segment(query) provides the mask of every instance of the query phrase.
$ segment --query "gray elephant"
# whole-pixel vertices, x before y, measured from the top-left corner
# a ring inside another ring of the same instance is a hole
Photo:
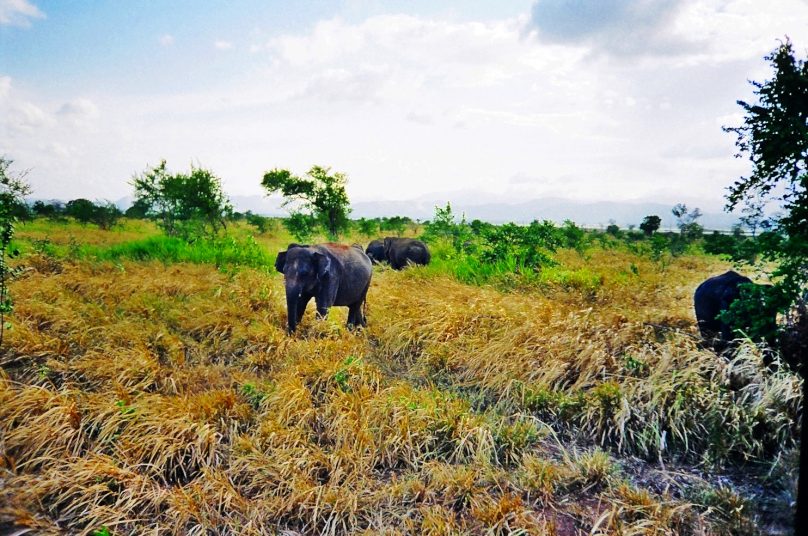
[[[427,246],[420,240],[408,238],[387,237],[382,240],[375,240],[370,243],[366,250],[367,255],[376,262],[383,260],[387,260],[394,269],[399,270],[405,268],[408,264],[427,265],[431,259],[431,255]]]
[[[383,242],[385,258],[390,262],[391,267],[397,270],[402,269],[411,263],[418,265],[427,265],[431,259],[431,255],[428,248],[425,243],[419,240],[407,238],[386,237]]]
[[[384,249],[384,240],[377,239],[370,242],[365,251],[367,255],[375,265],[379,263],[386,260]]]
[[[347,306],[349,310],[347,327],[366,326],[366,320],[363,310],[372,275],[371,261],[359,246],[351,246],[329,243],[311,246],[290,244],[286,251],[279,252],[275,264],[276,269],[284,274],[287,304],[288,332],[292,334],[301,320],[308,302],[314,297],[318,316],[325,318],[331,306]]]
[[[737,326],[731,325],[718,318],[721,313],[729,309],[732,303],[741,296],[741,286],[754,283],[748,278],[731,270],[720,275],[709,278],[700,284],[694,294],[694,306],[700,332],[704,338],[709,339],[719,336],[722,343],[730,341],[734,336],[734,329],[743,329],[747,326]],[[772,332],[776,326],[776,311],[772,307],[768,320]],[[765,303],[760,305],[765,308]]]

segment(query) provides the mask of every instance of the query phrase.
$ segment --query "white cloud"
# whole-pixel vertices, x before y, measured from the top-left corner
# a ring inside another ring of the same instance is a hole
[[[85,98],[79,98],[63,104],[59,109],[57,113],[64,116],[74,116],[89,117],[97,115],[98,110],[94,103],[90,100]]]
[[[27,0],[0,0],[0,26],[4,26],[8,25],[12,26],[29,27],[31,23],[31,19],[45,18],[45,14],[36,6]]]
[[[8,108],[5,123],[8,128],[13,132],[31,132],[51,125],[55,122],[52,116],[33,103],[25,101],[12,102]]]
[[[233,49],[233,43],[223,40],[216,40],[214,43],[214,47],[218,50],[229,50]]]
[[[683,195],[711,200],[720,206],[725,186],[746,170],[744,161],[732,158],[734,139],[719,128],[738,117],[737,99],[750,98],[748,79],[762,79],[768,75],[762,56],[776,46],[775,38],[787,30],[800,51],[808,44],[808,29],[790,21],[808,20],[808,6],[794,1],[789,10],[738,1],[690,0],[656,12],[656,19],[627,14],[620,20],[639,21],[675,39],[675,49],[656,48],[639,53],[631,48],[642,31],[629,26],[626,41],[615,45],[621,23],[596,26],[576,40],[525,35],[529,17],[472,23],[387,14],[353,23],[338,19],[317,22],[309,30],[281,35],[249,48],[236,46],[227,61],[243,61],[241,74],[182,91],[157,85],[147,91],[102,95],[89,83],[77,93],[94,96],[92,101],[65,94],[50,100],[41,95],[20,95],[0,76],[0,131],[10,126],[8,110],[15,109],[18,124],[6,150],[23,165],[34,168],[42,195],[67,197],[79,195],[116,198],[128,194],[127,178],[164,156],[176,170],[192,160],[215,169],[233,194],[260,194],[260,175],[276,165],[302,172],[316,162],[348,173],[352,200],[407,199],[427,192],[469,189],[520,199],[549,194],[586,199],[618,199]],[[606,55],[593,53],[599,46],[613,46]]]
[[[174,44],[175,40],[173,36],[169,34],[163,34],[158,40],[159,44],[162,46],[166,47],[170,46]]]
[[[94,102],[86,98],[79,98],[65,103],[60,106],[57,112],[57,116],[62,119],[75,126],[80,126],[87,125],[95,118],[99,115],[99,111]]]
[[[435,120],[433,116],[429,114],[422,111],[410,111],[404,116],[408,121],[425,126],[429,126],[435,124]]]
[[[62,159],[66,159],[71,157],[73,152],[70,148],[65,145],[57,142],[53,142],[47,145],[46,150],[55,156]]]
[[[5,99],[9,95],[11,88],[11,77],[7,76],[0,76],[0,99]]]

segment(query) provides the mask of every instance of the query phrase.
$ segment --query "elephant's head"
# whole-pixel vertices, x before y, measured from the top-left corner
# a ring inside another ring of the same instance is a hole
[[[372,262],[377,263],[385,260],[386,258],[384,251],[384,245],[382,240],[372,240],[369,244],[365,251],[366,255],[370,258]]]
[[[288,319],[288,327],[290,332],[294,331],[299,320],[298,309],[298,303],[304,294],[310,297],[316,294],[329,276],[331,268],[331,261],[328,256],[310,247],[291,243],[287,250],[279,253],[276,259],[275,266],[278,271],[284,274],[287,303]]]

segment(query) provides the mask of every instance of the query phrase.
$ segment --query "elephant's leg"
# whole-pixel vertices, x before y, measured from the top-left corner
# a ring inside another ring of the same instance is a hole
[[[349,310],[347,322],[347,327],[350,328],[362,325],[361,320],[361,302],[357,302],[349,306]]]
[[[364,308],[366,304],[368,290],[369,290],[370,283],[368,283],[363,292],[359,301],[356,305],[356,324],[366,328],[367,324],[367,320],[364,314]]]
[[[301,323],[300,322],[303,316],[308,303],[311,300],[312,296],[301,295],[298,300],[297,309],[297,323]]]

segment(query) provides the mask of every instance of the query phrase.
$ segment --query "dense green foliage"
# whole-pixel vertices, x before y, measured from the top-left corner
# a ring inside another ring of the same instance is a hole
[[[69,201],[66,205],[62,214],[72,217],[77,221],[84,224],[93,223],[102,229],[107,230],[114,226],[123,215],[122,211],[112,202],[94,202],[81,198]]]
[[[283,225],[296,240],[306,242],[312,239],[317,232],[318,222],[314,216],[300,212],[294,212],[287,218],[283,220]]]
[[[135,202],[148,207],[147,214],[156,217],[160,225],[168,236],[177,236],[187,239],[194,239],[199,236],[214,236],[225,227],[225,221],[232,211],[232,207],[221,186],[221,179],[208,169],[192,167],[189,173],[180,173],[170,174],[166,168],[166,162],[164,159],[159,165],[133,178],[132,183],[135,189]]]
[[[335,239],[348,228],[349,201],[345,188],[347,181],[347,176],[341,172],[330,173],[330,168],[315,165],[306,174],[306,178],[297,177],[287,170],[283,169],[274,169],[264,174],[261,184],[269,194],[280,192],[285,199],[284,206],[296,203],[303,212],[294,211],[293,215],[300,214],[316,218],[319,223],[323,225],[330,238]],[[304,227],[298,227],[299,232],[304,232]],[[297,221],[302,224],[302,219],[298,216]]]
[[[747,156],[752,162],[752,174],[747,177],[742,177],[729,188],[727,209],[731,210],[740,205],[744,206],[748,218],[757,223],[762,216],[762,207],[769,202],[775,202],[782,210],[784,214],[765,223],[773,231],[759,241],[758,250],[764,263],[773,263],[776,267],[771,273],[774,283],[766,300],[783,313],[800,300],[808,284],[808,61],[796,59],[792,44],[787,40],[766,57],[774,72],[772,79],[762,82],[752,82],[757,99],[756,103],[738,102],[746,114],[742,125],[723,129],[737,136],[738,156]],[[741,317],[755,312],[755,308],[738,302],[730,316]]]
[[[14,270],[8,263],[8,259],[18,255],[18,251],[10,246],[15,232],[15,225],[19,219],[18,212],[18,207],[24,204],[24,197],[32,192],[25,180],[26,172],[14,173],[9,170],[14,161],[0,156],[0,344],[2,344],[6,327],[6,316],[13,311],[13,302],[8,289],[9,278],[14,275]]]
[[[244,215],[244,219],[257,230],[259,234],[264,234],[272,231],[276,225],[276,220],[272,218],[255,214],[248,210]]]
[[[661,222],[661,218],[656,215],[647,215],[640,224],[639,227],[646,235],[650,236],[660,228]]]

